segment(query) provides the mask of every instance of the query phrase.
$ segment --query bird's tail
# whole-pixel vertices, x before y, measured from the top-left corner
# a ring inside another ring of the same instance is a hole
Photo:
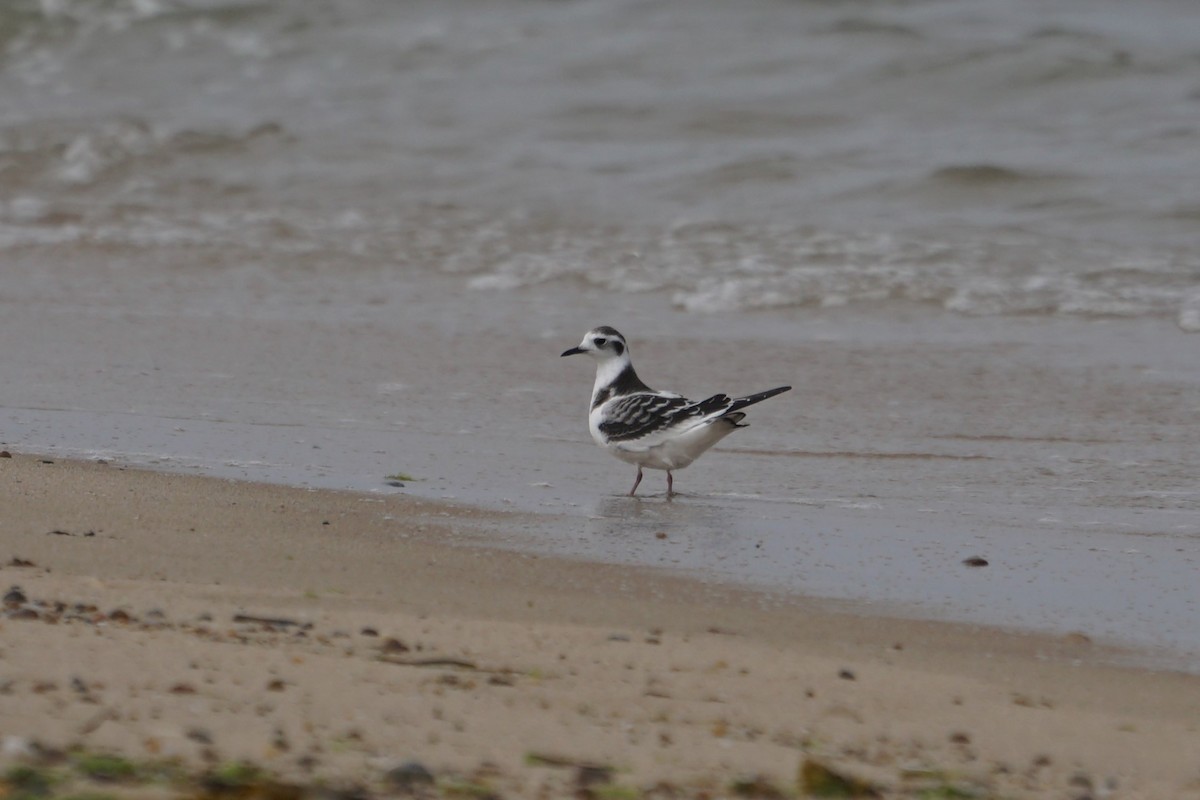
[[[727,415],[746,407],[760,402],[790,390],[792,386],[781,386],[741,398],[735,399],[731,404],[726,414]]]

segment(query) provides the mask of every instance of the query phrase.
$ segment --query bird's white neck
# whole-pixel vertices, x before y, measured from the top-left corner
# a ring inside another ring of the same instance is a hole
[[[630,359],[626,353],[619,357],[604,359],[597,364],[596,374],[592,396],[594,402],[598,394],[609,387],[630,365]]]

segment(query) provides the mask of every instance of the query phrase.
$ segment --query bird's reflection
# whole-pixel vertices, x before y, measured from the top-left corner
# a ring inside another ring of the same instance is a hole
[[[737,514],[720,505],[708,502],[701,498],[677,497],[669,503],[665,498],[638,499],[625,496],[609,496],[597,498],[587,526],[589,534],[613,542],[619,541],[628,545],[652,543],[658,541],[678,542],[683,541],[706,550],[712,549],[723,550],[738,544]]]
[[[703,579],[723,576],[740,582],[782,585],[802,585],[805,573],[802,564],[811,561],[813,543],[810,536],[797,535],[799,528],[790,505],[764,503],[752,498],[733,498],[727,495],[682,495],[669,502],[660,495],[641,499],[613,495],[595,498],[579,532],[579,545],[601,559],[688,571]]]

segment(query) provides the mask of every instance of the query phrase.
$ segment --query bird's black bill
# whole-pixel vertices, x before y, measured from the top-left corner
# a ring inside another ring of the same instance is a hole
[[[577,354],[584,353],[585,351],[578,347],[574,347],[563,352],[560,357],[564,357]]]

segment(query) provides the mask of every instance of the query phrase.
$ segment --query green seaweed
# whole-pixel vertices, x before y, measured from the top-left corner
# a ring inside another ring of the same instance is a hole
[[[619,784],[601,784],[588,787],[587,791],[597,800],[639,800],[642,796],[642,792],[637,788]]]
[[[202,778],[203,782],[211,787],[231,789],[248,787],[263,782],[268,778],[268,774],[260,767],[250,762],[244,761],[237,761],[220,765]]]
[[[49,795],[56,780],[54,775],[48,771],[25,765],[16,765],[8,769],[4,774],[2,782],[8,791],[0,791],[0,795],[10,800],[24,800],[28,798],[41,798]]]
[[[823,798],[875,798],[880,796],[877,789],[865,781],[840,773],[814,759],[806,759],[801,766],[800,775],[800,788],[807,796]]]
[[[104,782],[119,782],[131,780],[137,776],[138,770],[133,762],[120,756],[102,753],[79,753],[73,757],[73,766],[77,771],[92,780]]]
[[[437,788],[443,797],[452,798],[471,798],[475,800],[483,800],[487,798],[493,798],[497,796],[494,790],[484,784],[472,781],[464,780],[445,779],[437,781]]]
[[[762,798],[768,800],[778,800],[787,796],[786,792],[761,775],[735,779],[730,785],[730,790],[734,796],[746,798]]]

